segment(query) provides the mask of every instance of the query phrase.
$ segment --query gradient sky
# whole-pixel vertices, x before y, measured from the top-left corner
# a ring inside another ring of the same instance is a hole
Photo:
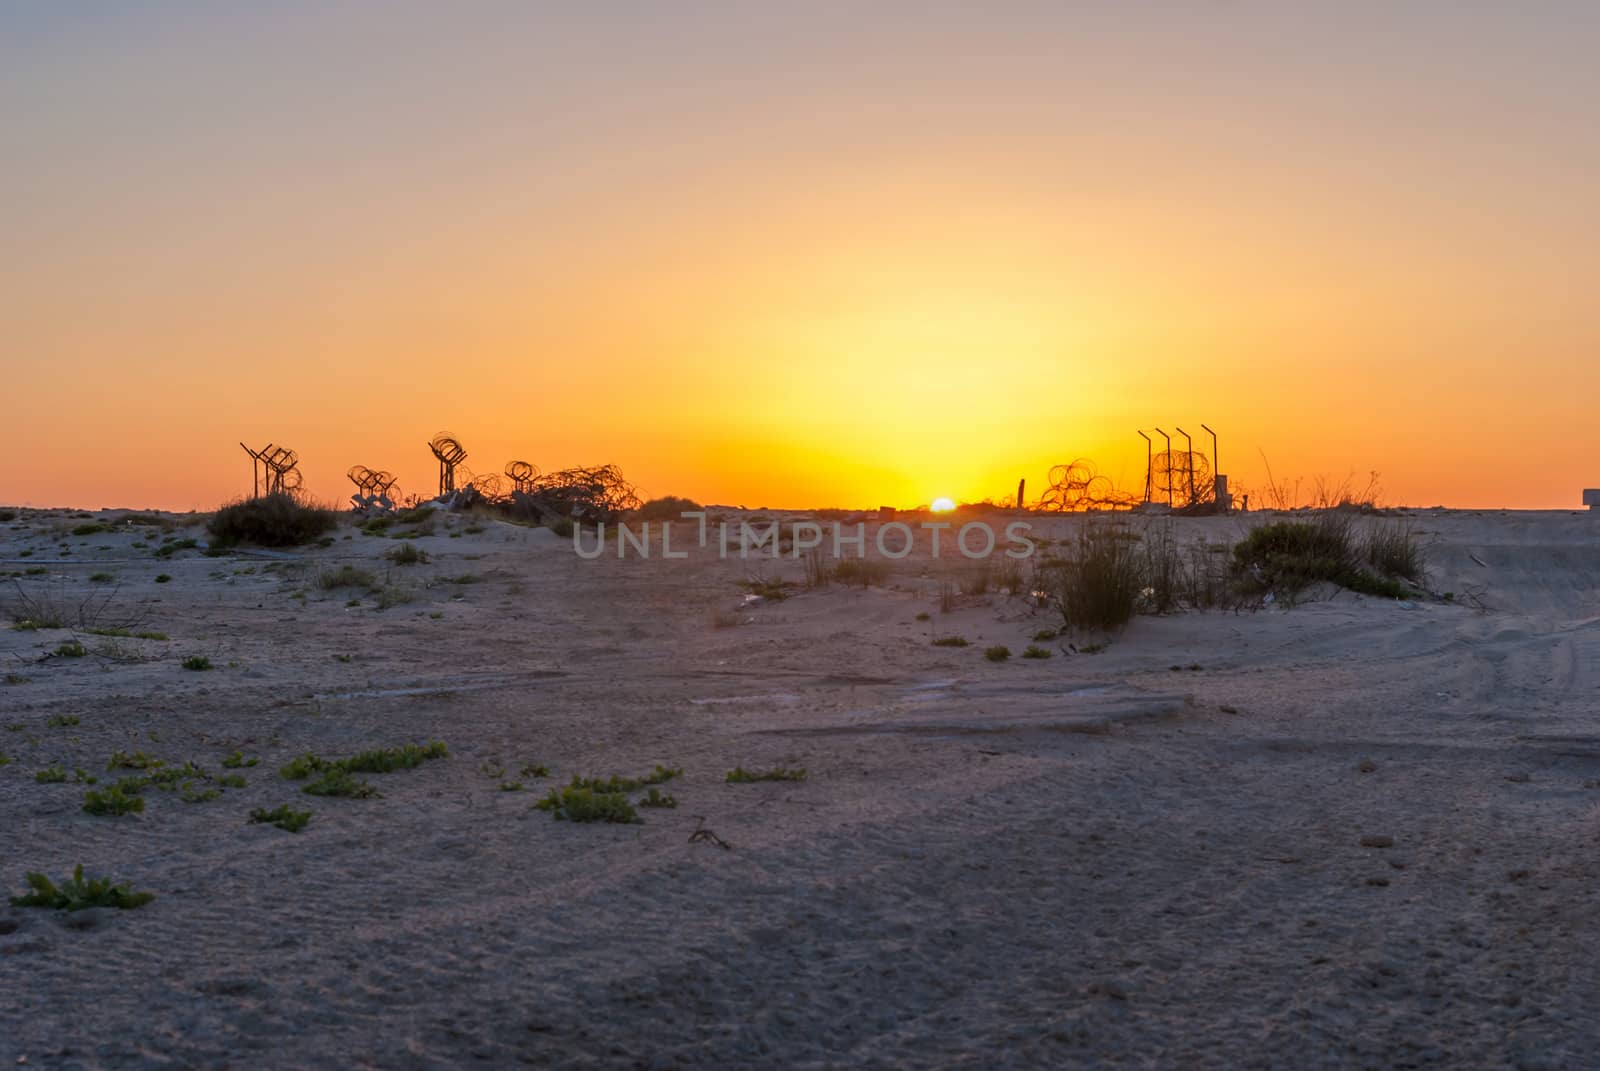
[[[646,492],[757,506],[879,505],[1009,494],[1023,475],[1037,493],[1051,464],[1084,455],[1129,486],[1142,487],[1144,448],[1135,428],[1212,425],[1236,489],[1262,491],[1264,453],[1279,481],[1380,477],[1387,503],[1571,508],[1600,467],[1582,436],[1600,421],[1600,5],[1584,3],[1070,4],[1063,3],[75,4],[0,3],[0,502],[207,509],[250,488],[240,440],[296,447],[311,491],[342,500],[352,463],[397,471],[403,490],[432,492],[428,437],[448,428],[468,446],[468,467],[496,473],[514,457],[548,468],[615,462]]]

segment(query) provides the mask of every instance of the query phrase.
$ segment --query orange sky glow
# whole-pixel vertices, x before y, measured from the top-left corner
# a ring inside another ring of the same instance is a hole
[[[1600,310],[1587,285],[1600,276],[1600,13],[1587,5],[1329,5],[1319,14],[1238,2],[1095,11],[1067,5],[483,5],[127,5],[92,13],[24,3],[0,12],[0,107],[8,161],[0,173],[0,503],[205,509],[250,490],[250,464],[236,442],[293,446],[314,496],[343,501],[352,464],[395,471],[404,492],[433,492],[429,437],[447,429],[466,445],[472,470],[616,463],[643,493],[751,506],[900,506],[1041,491],[1051,465],[1084,456],[1128,490],[1143,487],[1145,448],[1135,429],[1212,426],[1235,490],[1261,493],[1271,472],[1309,497],[1316,477],[1362,489],[1376,470],[1386,504],[1573,509],[1600,469],[1582,440],[1600,392]]]

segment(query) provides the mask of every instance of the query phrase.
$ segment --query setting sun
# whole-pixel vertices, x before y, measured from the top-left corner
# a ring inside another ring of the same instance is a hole
[[[950,497],[940,497],[933,500],[930,508],[934,512],[948,512],[955,510],[955,503]]]

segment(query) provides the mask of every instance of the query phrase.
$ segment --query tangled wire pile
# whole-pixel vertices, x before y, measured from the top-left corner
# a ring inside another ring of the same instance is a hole
[[[1049,486],[1041,497],[1037,508],[1045,511],[1072,512],[1094,509],[1127,509],[1139,504],[1138,496],[1117,490],[1109,477],[1097,474],[1091,461],[1080,458],[1069,463],[1055,466],[1049,472]]]
[[[623,514],[639,508],[641,501],[632,485],[625,480],[620,469],[612,464],[591,468],[574,468],[530,477],[528,490],[512,492],[508,506],[513,515],[543,519],[562,517],[587,523],[613,521]]]

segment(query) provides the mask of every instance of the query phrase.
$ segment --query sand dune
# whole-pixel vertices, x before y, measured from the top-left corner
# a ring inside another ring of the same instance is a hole
[[[1425,511],[1413,517],[1429,545],[1430,596],[1399,602],[1342,594],[1285,608],[1143,617],[1101,653],[988,663],[985,644],[1022,648],[1057,619],[1022,599],[990,594],[940,612],[941,562],[900,562],[884,588],[805,590],[782,602],[746,601],[738,584],[759,567],[697,551],[689,561],[581,560],[548,532],[453,516],[411,542],[433,560],[399,568],[382,556],[401,542],[352,532],[298,555],[152,556],[165,533],[147,527],[73,536],[90,519],[35,512],[0,530],[0,568],[68,607],[103,592],[165,640],[78,634],[89,655],[45,658],[74,632],[0,631],[7,682],[0,697],[0,882],[20,893],[25,870],[65,876],[77,862],[157,895],[137,912],[0,909],[0,1062],[38,1067],[684,1066],[1587,1067],[1599,1049],[1600,905],[1600,520],[1582,514]],[[35,782],[52,763],[110,780],[108,757],[137,751],[218,774],[234,750],[261,761],[208,803],[148,789],[145,813],[112,819],[82,812],[84,784]],[[683,767],[675,810],[648,810],[639,826],[555,822],[531,803],[573,775],[638,775],[658,763]],[[306,750],[330,757],[436,738],[451,757],[371,779],[381,799],[314,798],[277,771]],[[391,598],[318,586],[319,573],[347,564],[371,571]],[[1184,538],[1228,543],[1261,516],[1177,521]],[[315,813],[298,835],[245,821],[250,809],[286,803]],[[727,770],[803,765],[805,782],[728,785]],[[800,562],[758,568],[799,580]],[[943,634],[963,635],[969,648],[931,646]],[[732,847],[690,841],[703,827]]]

